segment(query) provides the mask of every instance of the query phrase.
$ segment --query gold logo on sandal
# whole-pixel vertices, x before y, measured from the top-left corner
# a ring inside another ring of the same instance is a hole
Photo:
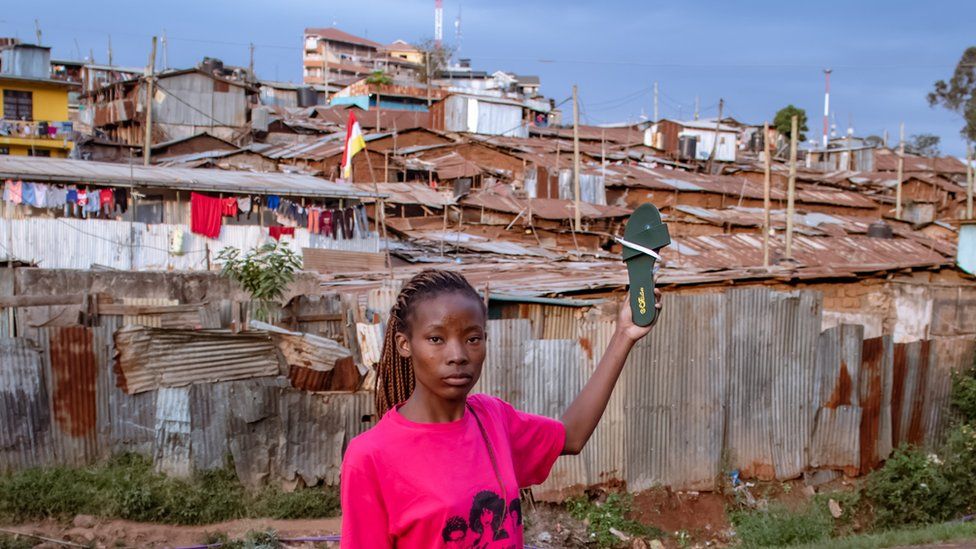
[[[646,303],[645,292],[643,287],[641,287],[640,290],[637,302],[638,304],[639,310],[641,314],[646,314]]]

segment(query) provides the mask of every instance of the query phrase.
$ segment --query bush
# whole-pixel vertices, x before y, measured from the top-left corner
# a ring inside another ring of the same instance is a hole
[[[976,367],[964,372],[953,375],[953,384],[951,396],[951,407],[958,420],[965,423],[971,423],[976,422]]]
[[[251,493],[242,486],[231,468],[200,473],[187,480],[170,478],[155,472],[149,458],[124,454],[105,464],[88,468],[64,468],[32,469],[0,478],[0,518],[16,521],[50,518],[66,519],[81,514],[138,521],[177,524],[205,524],[246,517],[275,518],[319,518],[336,515],[339,507],[335,489],[308,488],[289,493],[270,487]]]
[[[825,503],[820,504],[814,503],[798,511],[791,511],[781,504],[771,504],[766,510],[741,510],[730,513],[730,519],[742,544],[747,547],[779,547],[821,541],[829,538],[833,530],[833,520]]]
[[[570,499],[567,503],[567,507],[572,517],[586,523],[590,541],[595,542],[598,547],[617,547],[622,544],[622,540],[611,532],[611,528],[632,536],[643,538],[663,536],[663,532],[656,528],[644,525],[639,522],[629,518],[632,507],[632,495],[614,493],[607,496],[604,501],[592,501],[586,496]]]
[[[870,474],[866,483],[865,494],[873,503],[877,525],[884,528],[903,525],[918,525],[935,522],[939,522],[951,517],[954,513],[947,501],[950,492],[950,488],[937,459],[928,456],[919,449],[903,447],[895,451],[882,468]]]
[[[942,452],[944,456],[942,470],[948,486],[948,492],[947,503],[955,514],[964,514],[976,511],[976,423],[955,425],[949,432]]]

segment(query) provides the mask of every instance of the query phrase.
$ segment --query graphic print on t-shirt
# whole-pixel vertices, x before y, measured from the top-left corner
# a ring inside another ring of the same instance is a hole
[[[459,549],[507,549],[516,547],[513,542],[514,534],[522,528],[522,512],[519,498],[515,498],[507,505],[502,497],[490,490],[483,490],[474,496],[470,511],[467,517],[456,515],[448,519],[441,533],[444,547]]]

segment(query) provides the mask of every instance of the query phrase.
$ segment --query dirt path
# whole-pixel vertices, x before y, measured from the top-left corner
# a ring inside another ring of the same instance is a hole
[[[79,515],[71,524],[54,521],[35,522],[0,526],[5,531],[39,535],[48,538],[73,542],[88,546],[92,544],[104,547],[187,547],[203,545],[209,533],[226,533],[230,539],[243,538],[250,531],[276,530],[280,538],[295,538],[338,534],[341,523],[339,518],[308,520],[243,519],[201,526],[182,526],[114,520],[102,520]]]

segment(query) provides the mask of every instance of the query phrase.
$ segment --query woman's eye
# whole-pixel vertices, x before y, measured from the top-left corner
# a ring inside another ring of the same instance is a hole
[[[436,336],[432,336],[427,338],[430,343],[440,343],[442,340],[442,338]]]
[[[470,338],[469,339],[469,343],[479,343],[482,341],[482,337],[480,336],[475,336]]]

